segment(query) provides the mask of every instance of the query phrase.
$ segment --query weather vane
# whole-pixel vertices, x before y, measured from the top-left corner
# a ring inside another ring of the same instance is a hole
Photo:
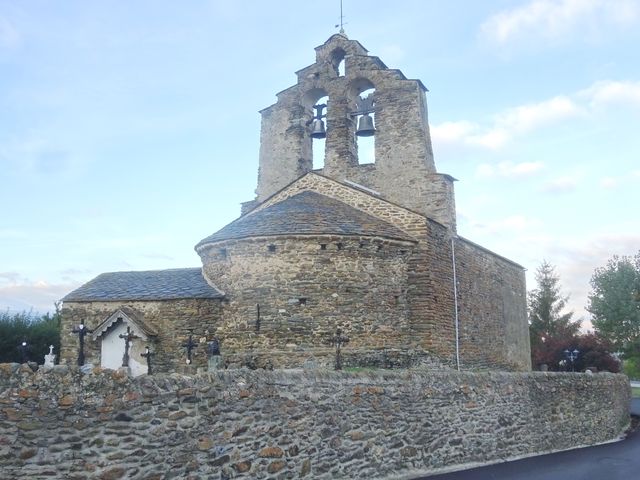
[[[340,23],[335,25],[335,29],[336,28],[340,27],[340,33],[343,34],[345,33],[344,28],[343,28],[346,23],[343,22],[344,18],[343,11],[343,0],[340,0]]]

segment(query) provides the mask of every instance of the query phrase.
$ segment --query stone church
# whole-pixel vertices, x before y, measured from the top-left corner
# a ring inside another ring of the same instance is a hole
[[[206,342],[217,338],[226,367],[308,368],[331,367],[334,359],[333,339],[338,329],[350,340],[342,347],[344,366],[401,367],[423,366],[474,369],[530,370],[530,359],[524,269],[519,265],[457,235],[453,177],[436,171],[428,124],[425,86],[418,80],[406,78],[400,70],[389,68],[357,42],[337,33],[316,49],[316,62],[298,71],[296,84],[277,94],[277,102],[263,110],[256,198],[242,205],[241,217],[194,245],[203,268],[103,273],[63,298],[61,360],[74,363],[78,353],[77,325],[86,325],[85,348],[88,362],[108,368],[121,367],[126,342],[120,336],[128,330],[138,337],[131,341],[129,365],[134,376],[147,372],[141,354],[147,345],[152,352],[156,371],[178,371],[185,365],[189,335],[198,345],[192,352],[192,368],[206,366]],[[359,140],[374,136],[374,163],[359,161]],[[313,169],[313,142],[324,142],[324,165]]]

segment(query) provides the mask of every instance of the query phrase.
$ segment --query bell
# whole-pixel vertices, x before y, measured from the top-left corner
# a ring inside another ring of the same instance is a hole
[[[356,131],[356,135],[362,137],[369,137],[374,135],[375,131],[373,122],[373,118],[367,114],[366,114],[361,116],[358,122],[358,126]]]
[[[315,139],[322,139],[326,137],[326,133],[325,128],[324,121],[320,119],[314,119],[313,122],[312,126],[311,137]]]

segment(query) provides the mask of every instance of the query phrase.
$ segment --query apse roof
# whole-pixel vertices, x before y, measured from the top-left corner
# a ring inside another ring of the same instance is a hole
[[[185,268],[151,271],[136,271],[103,273],[65,296],[62,300],[68,302],[105,301],[164,300],[194,298],[209,298],[214,299],[224,297],[223,293],[208,284],[202,274],[201,268]]]
[[[392,225],[335,199],[310,191],[304,191],[282,201],[239,218],[197,244],[196,248],[208,243],[251,237],[293,235],[336,235],[359,236],[376,236],[399,240],[416,242],[416,240],[403,231]]]

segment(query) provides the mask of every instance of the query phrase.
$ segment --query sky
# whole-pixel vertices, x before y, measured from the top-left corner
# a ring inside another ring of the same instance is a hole
[[[193,245],[239,216],[241,202],[253,199],[257,180],[260,121],[259,110],[274,103],[276,93],[296,83],[294,72],[316,61],[314,49],[338,30],[340,1],[302,2],[296,0],[88,1],[0,0],[0,310],[52,311],[54,302],[101,272],[192,267],[201,265]],[[435,159],[438,171],[455,176],[459,234],[525,266],[528,288],[535,288],[534,272],[544,259],[555,265],[570,308],[588,326],[587,299],[591,275],[613,255],[633,255],[640,249],[640,0],[395,0],[344,0],[345,32],[389,66],[425,83]]]

